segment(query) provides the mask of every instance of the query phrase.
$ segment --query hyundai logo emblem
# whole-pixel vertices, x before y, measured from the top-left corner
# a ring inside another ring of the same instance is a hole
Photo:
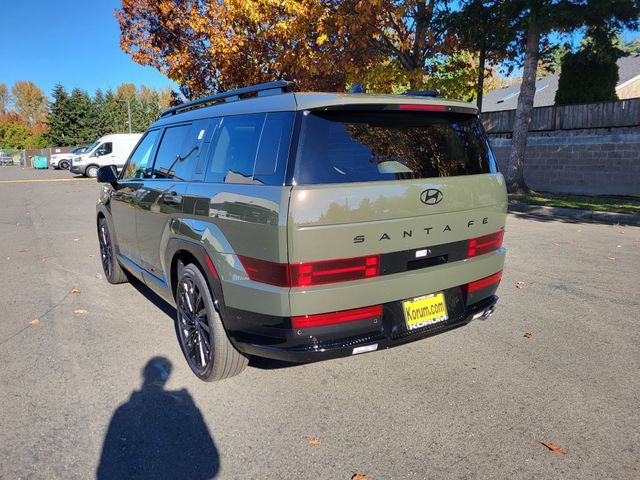
[[[439,203],[443,200],[443,195],[441,191],[437,189],[427,189],[422,192],[420,196],[422,202],[428,205],[434,205]]]

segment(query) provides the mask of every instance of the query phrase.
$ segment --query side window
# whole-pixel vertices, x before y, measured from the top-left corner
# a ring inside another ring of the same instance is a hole
[[[176,166],[180,163],[185,161],[189,158],[181,156],[186,137],[191,125],[180,125],[166,128],[159,146],[154,165],[152,178],[161,179],[173,179],[176,175]]]
[[[136,179],[149,178],[151,173],[152,160],[152,154],[157,143],[160,132],[160,130],[153,130],[146,133],[146,134],[130,157],[122,174],[121,178],[122,180],[138,178]]]
[[[252,183],[253,171],[259,141],[266,115],[262,114],[243,115],[224,117],[221,121],[209,151],[209,164],[206,176],[206,181],[213,182],[238,183]]]
[[[294,119],[294,112],[276,112],[267,114],[264,124],[261,136],[254,169],[254,179],[264,184],[275,185],[281,185],[283,184]]]
[[[209,131],[210,119],[193,121],[186,135],[186,139],[184,143],[180,154],[181,158],[176,164],[174,168],[175,171],[174,176],[175,179],[185,181],[194,181],[198,176],[196,171],[194,171],[196,164],[199,164],[199,158],[205,156],[202,154],[204,146],[205,139],[210,138]]]
[[[112,142],[105,142],[97,148],[96,153],[97,156],[103,156],[112,153],[113,149]]]

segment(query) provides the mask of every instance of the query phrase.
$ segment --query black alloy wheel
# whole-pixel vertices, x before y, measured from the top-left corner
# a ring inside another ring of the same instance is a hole
[[[186,275],[182,277],[178,289],[178,300],[177,304],[178,326],[181,343],[187,360],[194,373],[199,376],[205,375],[210,366],[211,358],[211,331],[208,321],[208,315],[203,296],[198,286],[190,276]]]
[[[58,167],[60,169],[64,169],[64,170],[68,169],[69,165],[67,161],[65,160],[61,160],[63,161],[59,162]]]
[[[115,249],[111,239],[107,222],[104,217],[100,217],[98,224],[98,234],[100,250],[101,262],[105,276],[110,283],[115,284],[123,283],[127,281],[127,277],[122,269],[115,256]]]
[[[176,289],[176,330],[183,353],[193,373],[203,381],[218,381],[238,374],[248,365],[248,359],[234,348],[228,338],[219,313],[205,277],[199,268],[192,263],[183,268]]]

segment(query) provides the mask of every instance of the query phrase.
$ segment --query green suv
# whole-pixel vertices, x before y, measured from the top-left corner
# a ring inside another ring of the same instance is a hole
[[[114,166],[101,167],[97,179],[105,184],[97,206],[97,225],[104,273],[110,283],[122,283],[132,274],[176,306],[176,332],[184,354],[193,372],[202,380],[218,380],[240,373],[251,355],[293,362],[307,362],[374,351],[437,334],[493,313],[505,255],[502,245],[507,203],[505,186],[475,109],[470,104],[436,98],[425,92],[402,95],[289,93],[289,82],[273,82],[223,93],[170,108],[145,132],[119,175]]]

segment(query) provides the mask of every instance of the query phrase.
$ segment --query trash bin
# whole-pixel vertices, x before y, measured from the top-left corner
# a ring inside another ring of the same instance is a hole
[[[32,159],[33,168],[38,169],[47,169],[48,167],[47,157],[45,156],[33,156]]]

